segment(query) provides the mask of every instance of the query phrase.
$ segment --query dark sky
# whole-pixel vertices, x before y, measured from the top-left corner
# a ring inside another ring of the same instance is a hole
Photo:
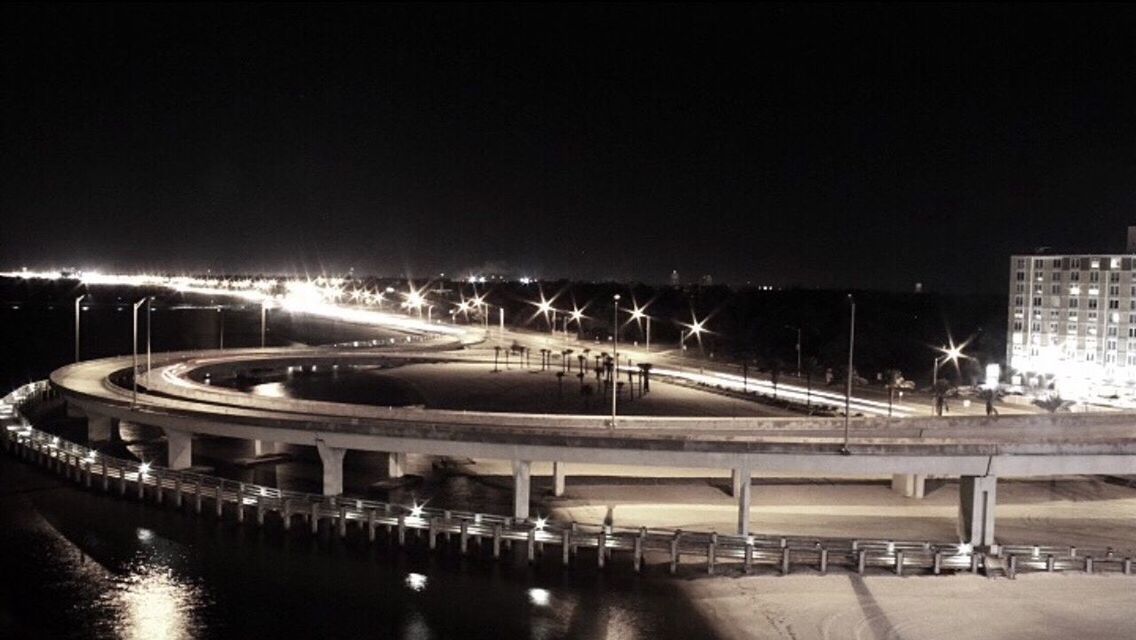
[[[492,264],[542,277],[664,279],[675,268],[687,279],[708,272],[716,281],[907,289],[917,280],[936,290],[1003,290],[1010,252],[1040,246],[1120,250],[1126,225],[1136,222],[1136,11],[1129,7],[940,6],[928,7],[667,6],[461,7],[314,6],[100,7],[85,6],[0,8],[0,268],[28,265],[314,272],[325,269],[423,276]]]

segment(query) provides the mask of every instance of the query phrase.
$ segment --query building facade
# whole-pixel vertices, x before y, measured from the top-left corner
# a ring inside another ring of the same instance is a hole
[[[1131,245],[1127,254],[1065,255],[1032,254],[1011,256],[1010,267],[1007,361],[1011,370],[1012,382],[1041,390],[1053,390],[1068,399],[1126,404],[1136,399],[1136,252]]]

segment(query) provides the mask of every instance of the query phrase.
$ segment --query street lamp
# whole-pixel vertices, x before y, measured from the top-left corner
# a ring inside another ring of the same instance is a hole
[[[149,302],[152,297],[148,296],[133,304],[133,355],[132,359],[133,371],[132,380],[133,384],[132,395],[132,406],[136,406],[137,400],[138,351],[138,310],[145,303],[149,313]],[[147,352],[149,360],[149,349],[150,343],[148,330],[147,335]],[[147,318],[147,324],[149,327],[149,318]]]
[[[220,305],[217,306],[217,311],[219,314],[219,349],[222,350],[224,349],[224,324],[223,307]]]
[[[850,455],[849,442],[850,414],[850,399],[852,386],[853,368],[854,339],[855,333],[855,302],[852,294],[848,294],[848,298],[850,305],[850,318],[848,364],[846,379],[845,414],[844,427],[844,443],[840,453],[843,455]]]
[[[962,345],[954,345],[952,341],[949,347],[944,346],[937,349],[942,353],[934,359],[932,387],[932,404],[933,414],[941,416],[941,405],[939,401],[938,378],[939,367],[949,361],[957,365],[960,358],[969,358],[966,354],[962,353],[962,350],[966,345],[965,341]]]
[[[620,294],[616,293],[613,297],[613,368],[611,378],[612,403],[611,408],[611,427],[613,431],[616,427],[617,413],[617,391],[618,369],[618,336],[619,330],[618,317]]]
[[[575,322],[577,325],[577,339],[579,339],[582,331],[582,320],[584,317],[582,310],[574,305],[569,319],[566,321],[565,326],[570,322]]]
[[[796,349],[797,359],[797,377],[800,378],[802,374],[802,331],[799,326],[784,325],[784,328],[792,331],[796,331],[797,335]]]
[[[268,299],[261,299],[261,348],[265,348],[266,344],[266,330],[267,308]]]
[[[697,337],[701,352],[702,345],[701,336],[706,330],[704,326],[706,319],[699,321],[692,311],[692,323],[678,323],[688,329],[680,331],[680,349],[685,349],[685,340],[693,337]]]
[[[75,299],[74,306],[74,314],[75,320],[74,324],[75,338],[75,362],[79,362],[80,358],[80,303],[89,294],[82,294]]]
[[[650,352],[651,321],[652,317],[644,313],[647,305],[641,307],[636,304],[630,312],[631,316],[630,320],[639,323],[645,319],[646,323],[645,334],[645,351]]]

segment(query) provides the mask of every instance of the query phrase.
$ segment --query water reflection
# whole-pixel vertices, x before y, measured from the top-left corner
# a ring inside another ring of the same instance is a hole
[[[139,561],[129,567],[126,575],[116,579],[113,592],[109,596],[109,605],[115,613],[114,630],[117,637],[135,639],[179,639],[196,637],[199,627],[194,619],[195,612],[200,610],[204,602],[202,589],[177,576],[171,567]]]

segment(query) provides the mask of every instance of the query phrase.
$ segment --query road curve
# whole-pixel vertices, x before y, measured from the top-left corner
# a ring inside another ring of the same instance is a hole
[[[1046,475],[1058,473],[1105,473],[1136,474],[1136,413],[1105,413],[971,417],[854,418],[849,421],[850,456],[839,454],[844,440],[844,418],[621,417],[614,431],[603,416],[479,412],[367,406],[307,400],[268,398],[194,382],[190,373],[250,367],[357,365],[413,361],[471,361],[483,357],[466,353],[324,348],[249,349],[155,354],[153,371],[139,376],[140,388],[135,406],[127,383],[132,363],[130,356],[71,364],[52,373],[50,382],[68,402],[87,413],[196,433],[262,439],[309,445],[317,440],[357,449],[490,457],[720,468],[729,466],[827,473],[940,473],[954,475]]]

